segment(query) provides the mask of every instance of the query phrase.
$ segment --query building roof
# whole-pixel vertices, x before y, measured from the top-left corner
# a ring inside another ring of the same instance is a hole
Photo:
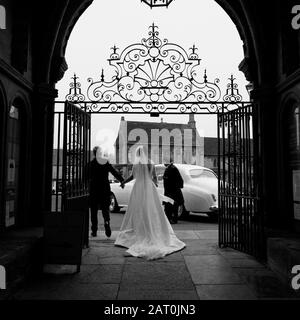
[[[160,130],[165,129],[171,131],[175,129],[179,129],[183,134],[184,130],[190,129],[194,129],[190,124],[178,123],[158,122],[135,121],[130,121],[124,120],[120,120],[126,122],[127,126],[127,133],[128,133],[135,129],[141,129],[145,130],[148,136],[151,136],[151,130],[156,129]],[[119,139],[119,135],[118,135],[116,140],[115,145],[117,145]],[[198,134],[198,132],[196,129],[196,134]]]
[[[181,124],[176,123],[158,122],[149,122],[131,121],[126,121],[127,123],[127,127],[128,131],[130,131],[137,128],[141,128],[145,130],[146,132],[148,129],[149,133],[151,129],[161,129],[159,130],[166,129],[172,130],[175,129],[179,129],[182,131],[185,129],[193,129],[189,124],[185,124],[179,123]]]

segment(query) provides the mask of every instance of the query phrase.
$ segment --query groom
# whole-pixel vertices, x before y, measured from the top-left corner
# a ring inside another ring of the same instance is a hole
[[[174,200],[174,204],[166,203],[165,208],[166,214],[171,223],[177,223],[178,219],[178,214],[179,206],[184,204],[184,200],[183,195],[181,190],[184,185],[184,183],[179,171],[173,163],[173,159],[170,159],[170,164],[165,164],[166,168],[163,176],[164,188],[164,195]]]
[[[90,199],[91,217],[91,221],[92,225],[91,228],[93,237],[97,237],[98,223],[98,209],[101,209],[104,221],[105,233],[107,237],[111,237],[110,220],[110,214],[109,210],[111,193],[109,178],[109,173],[111,173],[118,181],[123,182],[124,180],[122,176],[118,173],[108,161],[108,160],[103,157],[101,148],[97,146],[93,148],[93,153],[94,159],[89,163],[88,170]]]

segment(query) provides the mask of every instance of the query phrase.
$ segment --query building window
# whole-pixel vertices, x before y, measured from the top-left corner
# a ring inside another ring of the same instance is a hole
[[[20,112],[18,107],[12,105],[9,111],[7,127],[7,141],[6,170],[6,185],[5,196],[6,194],[5,203],[5,226],[8,227],[14,226],[16,223],[16,219],[18,207],[19,199],[19,177],[20,155],[20,151],[21,129]]]
[[[300,221],[300,106],[296,105],[289,113],[288,120],[288,161],[289,171],[291,174],[292,180],[291,184],[293,189],[293,218]]]
[[[217,168],[218,164],[218,161],[215,157],[214,162],[213,166],[214,164],[214,168]]]

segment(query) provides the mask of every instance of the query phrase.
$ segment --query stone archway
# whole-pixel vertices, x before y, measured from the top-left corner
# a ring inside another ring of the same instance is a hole
[[[87,92],[81,90],[81,85],[77,80],[76,74],[70,86],[70,92],[66,97],[67,103],[58,100],[56,105],[65,104],[64,115],[68,119],[69,110],[68,103],[72,103],[74,110],[88,113],[133,113],[150,114],[154,116],[171,113],[187,113],[214,114],[218,116],[218,125],[222,129],[218,136],[223,153],[220,161],[223,165],[223,169],[219,171],[220,186],[219,191],[220,215],[220,246],[234,246],[258,256],[261,245],[261,223],[256,211],[258,197],[253,176],[256,176],[256,154],[251,146],[252,119],[253,109],[250,102],[243,101],[232,76],[226,90],[222,93],[217,84],[218,79],[211,83],[205,70],[203,83],[199,73],[200,60],[194,45],[189,53],[178,44],[169,43],[167,39],[161,39],[158,27],[153,23],[149,28],[148,35],[139,42],[128,45],[125,49],[112,48],[109,63],[115,70],[115,76],[109,80],[105,79],[104,70],[99,80],[88,79],[89,84]],[[72,186],[73,177],[65,174],[66,179],[62,178],[62,184]],[[62,165],[64,172],[80,172],[74,168],[70,170],[71,165]],[[81,197],[80,191],[75,187],[72,193],[73,200],[77,194]],[[223,182],[235,187],[230,190],[223,189]],[[77,154],[75,148],[73,152],[66,152],[71,159]],[[246,239],[250,239],[253,235],[254,240],[249,241],[250,245],[246,245]],[[239,190],[239,196],[234,192],[235,188]],[[60,142],[59,133],[55,140]],[[56,115],[60,117],[61,111],[57,111]],[[235,199],[239,208],[234,207]],[[67,207],[63,201],[61,208]],[[233,168],[228,169],[231,164],[235,164]],[[69,141],[74,138],[71,133]],[[242,149],[247,151],[246,157]],[[251,231],[246,235],[246,229]],[[225,146],[230,145],[230,150]],[[64,163],[72,163],[71,160]],[[59,203],[58,197],[55,202]],[[235,126],[229,130],[225,129]],[[224,113],[224,117],[219,116]],[[221,154],[219,149],[219,158]]]
[[[255,93],[263,81],[263,83],[267,83],[274,76],[274,70],[270,70],[270,64],[266,63],[266,58],[272,47],[266,49],[261,32],[257,28],[256,22],[259,17],[255,15],[254,9],[252,5],[245,4],[241,1],[230,1],[216,0],[229,16],[236,26],[241,38],[244,43],[244,53],[245,57],[240,66],[240,70],[244,72],[248,81],[252,82]],[[52,90],[56,82],[62,78],[67,68],[67,65],[64,57],[67,42],[72,31],[77,21],[84,11],[93,1],[85,1],[84,4],[73,4],[71,8],[66,4],[60,14],[60,23],[55,26],[55,36],[50,39],[51,41],[46,42],[46,47],[51,50],[45,54],[43,59],[41,60],[43,65],[40,70],[39,77],[43,82],[48,83],[48,90]],[[261,105],[257,103],[257,118],[261,117],[262,110]],[[259,102],[260,96],[260,91],[253,97],[256,102]],[[53,132],[50,122],[54,123],[50,117],[48,122],[49,132]],[[48,134],[49,149],[53,144]],[[53,111],[53,106],[49,103],[47,108]],[[47,179],[47,186],[51,187],[51,180]],[[259,14],[263,15],[266,8]],[[260,130],[257,126],[255,130]],[[265,117],[262,120],[267,121]],[[268,154],[268,158],[271,156]]]
[[[60,80],[63,76],[68,67],[65,58],[65,54],[66,48],[70,35],[78,20],[84,13],[87,8],[92,4],[93,0],[86,0],[84,1],[75,1],[70,4],[61,3],[55,12],[56,16],[48,17],[53,18],[51,25],[53,29],[50,37],[43,41],[44,45],[39,49],[40,53],[43,58],[40,62],[39,76],[39,83],[45,83],[54,84]],[[259,48],[259,42],[261,42],[258,31],[254,28],[255,22],[251,6],[246,5],[241,1],[237,1],[215,0],[228,15],[236,26],[239,33],[240,37],[244,44],[243,46],[245,59],[240,63],[240,69],[245,75],[248,81],[258,83],[262,76],[262,65],[260,59],[263,55]]]

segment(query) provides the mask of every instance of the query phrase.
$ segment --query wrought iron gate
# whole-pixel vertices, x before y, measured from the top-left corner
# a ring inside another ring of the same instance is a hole
[[[234,110],[226,112],[222,109],[218,115],[219,135],[219,223],[219,243],[222,248],[228,246],[241,251],[248,253],[257,257],[263,257],[264,253],[263,224],[260,206],[258,172],[257,131],[255,127],[256,122],[253,104],[247,104]]]
[[[84,170],[90,155],[90,114],[149,114],[154,117],[163,114],[212,114],[218,117],[219,176],[219,238],[220,246],[229,246],[259,257],[264,250],[263,228],[259,198],[257,162],[257,147],[258,143],[256,121],[253,103],[243,101],[233,75],[229,80],[225,94],[222,94],[219,84],[219,79],[210,82],[206,71],[200,71],[200,59],[195,45],[190,48],[190,52],[179,46],[159,37],[158,26],[152,25],[148,34],[140,43],[133,44],[121,51],[115,45],[108,60],[116,74],[110,79],[105,79],[104,70],[96,81],[89,77],[86,92],[82,93],[82,86],[75,74],[73,78],[65,101],[56,101],[56,107],[63,106],[64,111],[56,113],[55,130],[58,135],[56,142],[57,153],[56,158],[56,186],[53,204],[56,210],[66,210],[73,207],[80,208],[87,198],[87,182]],[[61,179],[61,190],[59,191],[59,179]],[[60,158],[60,148],[63,147],[63,152]]]
[[[91,121],[90,114],[84,111],[79,107],[69,102],[65,102],[63,107],[56,106],[54,121],[54,127],[55,134],[53,160],[53,177],[52,212],[79,211],[86,215],[86,221],[88,225],[88,198],[89,194],[88,187],[88,173],[86,169],[90,159],[90,133]],[[85,242],[87,245],[87,233]]]

